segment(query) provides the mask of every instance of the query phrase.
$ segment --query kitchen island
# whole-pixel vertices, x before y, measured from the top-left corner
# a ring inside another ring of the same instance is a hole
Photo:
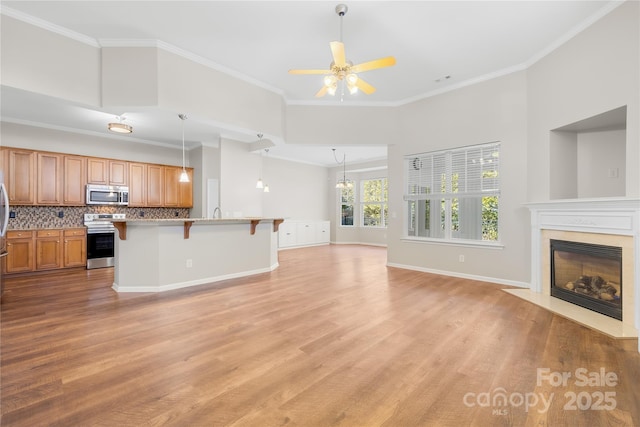
[[[113,289],[119,292],[160,292],[272,271],[278,267],[278,227],[283,220],[271,218],[228,218],[220,219],[198,218],[177,218],[173,219],[136,219],[112,220],[117,230],[115,242],[115,264]]]

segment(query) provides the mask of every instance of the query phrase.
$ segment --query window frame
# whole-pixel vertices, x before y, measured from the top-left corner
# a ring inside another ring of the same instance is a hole
[[[372,228],[383,229],[388,227],[388,177],[374,177],[359,180],[358,184],[359,194],[359,226],[365,228]],[[382,200],[378,201],[364,201],[365,193],[364,189],[365,183],[370,181],[380,181],[382,193],[380,196]],[[365,205],[380,205],[380,215],[381,225],[365,225]]]
[[[402,240],[433,242],[457,245],[502,247],[500,240],[500,142],[492,142],[482,144],[408,155],[404,157],[403,234]],[[497,204],[495,216],[495,227],[486,226],[487,232],[494,230],[497,235],[495,240],[484,240],[485,228],[484,221],[488,215],[485,203]],[[455,236],[456,232],[475,234],[480,238],[474,238]],[[463,210],[459,205],[468,199],[467,208]],[[462,226],[461,214],[465,213],[463,220],[467,222]],[[494,200],[485,200],[490,196]],[[474,216],[474,209],[478,214]]]

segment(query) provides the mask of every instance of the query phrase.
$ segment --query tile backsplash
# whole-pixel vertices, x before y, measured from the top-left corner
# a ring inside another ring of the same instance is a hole
[[[189,208],[133,208],[118,206],[97,206],[67,207],[53,206],[49,207],[43,206],[11,206],[9,211],[15,213],[15,218],[9,218],[8,229],[14,229],[37,228],[61,228],[68,227],[83,226],[83,215],[86,213],[124,213],[129,218],[161,219],[174,218],[189,218]]]

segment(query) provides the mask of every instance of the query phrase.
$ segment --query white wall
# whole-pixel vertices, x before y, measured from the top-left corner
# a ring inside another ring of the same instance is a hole
[[[180,147],[176,149],[148,144],[132,143],[129,136],[119,136],[107,137],[81,134],[10,123],[2,122],[0,133],[2,146],[57,152],[141,162],[181,166],[182,162],[182,155]]]
[[[577,134],[577,172],[578,198],[585,198],[625,196],[626,159],[626,140],[624,131],[585,132]]]
[[[640,62],[639,58],[640,46],[639,22],[640,18],[640,3],[636,1],[627,1],[560,47],[527,69],[527,116],[528,200],[533,201],[545,201],[551,199],[552,187],[550,165],[550,131],[626,105],[627,109],[625,191],[627,197],[640,197],[640,170],[637,166],[640,155]]]
[[[226,215],[277,217],[296,219],[310,219],[326,220],[329,214],[326,193],[328,174],[327,169],[322,167],[302,164],[273,158],[248,151],[250,145],[222,138],[220,154],[221,163],[220,172],[220,185],[221,211]],[[270,193],[265,193],[255,187],[259,176],[270,188]]]
[[[388,262],[420,269],[492,278],[509,283],[524,284],[529,282],[529,213],[523,205],[526,200],[526,72],[519,72],[416,102],[402,107],[401,134],[396,140],[397,144],[389,146],[389,171],[390,217],[388,231]],[[403,159],[405,155],[490,142],[501,142],[501,182],[499,232],[502,248],[493,249],[437,243],[418,243],[401,239],[405,236],[404,167]],[[465,263],[459,262],[459,255],[465,255]]]

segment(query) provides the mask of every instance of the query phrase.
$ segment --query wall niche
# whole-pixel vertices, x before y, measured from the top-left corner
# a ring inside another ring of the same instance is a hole
[[[627,107],[623,106],[555,129],[550,131],[550,199],[574,199],[612,197],[624,197],[626,189],[626,127]]]

